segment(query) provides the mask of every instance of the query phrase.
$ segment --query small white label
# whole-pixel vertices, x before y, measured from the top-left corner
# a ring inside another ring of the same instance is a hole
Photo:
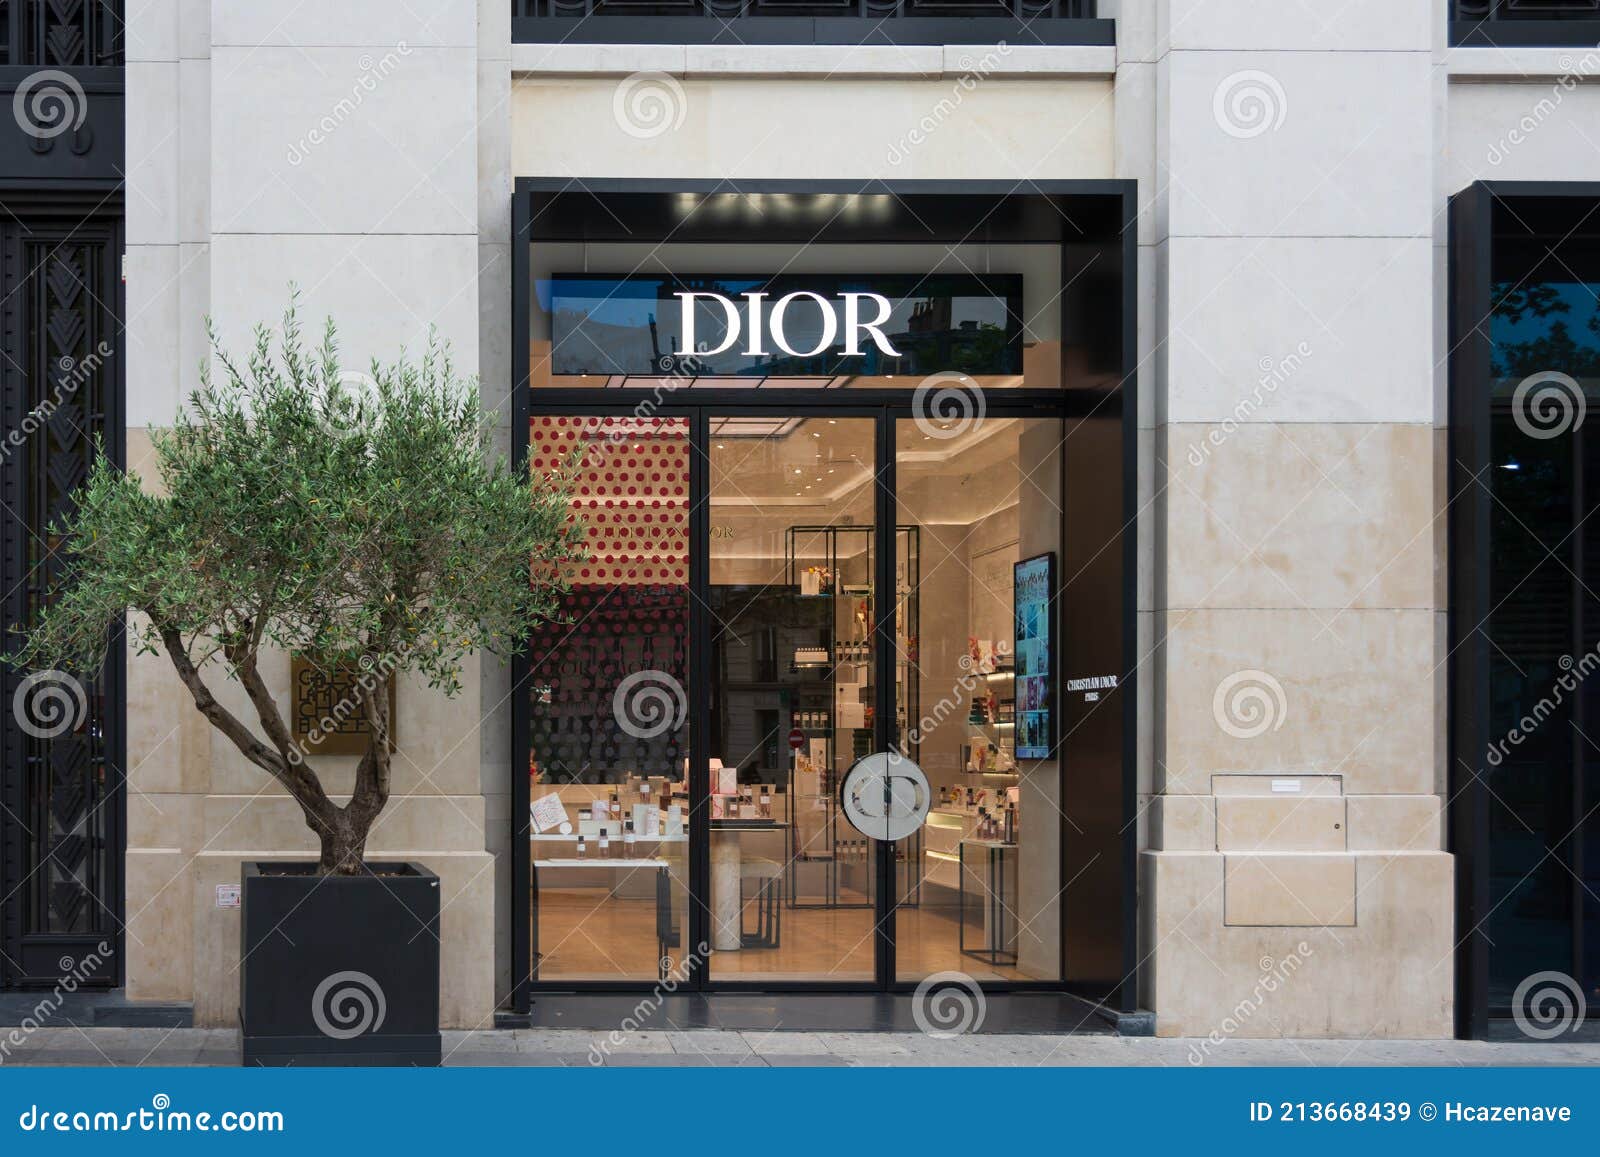
[[[1100,700],[1100,693],[1096,691],[1085,692],[1084,698],[1086,702],[1094,702]]]
[[[1297,779],[1272,779],[1271,784],[1271,790],[1275,793],[1297,793],[1301,791],[1301,782]]]
[[[241,905],[241,886],[237,884],[218,884],[216,888],[216,908],[221,909],[238,909]]]

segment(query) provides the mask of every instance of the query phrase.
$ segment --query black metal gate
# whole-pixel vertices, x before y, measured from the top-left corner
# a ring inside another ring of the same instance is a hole
[[[122,665],[118,646],[100,671],[4,671],[0,678],[4,707],[4,775],[0,788],[0,986],[52,985],[73,972],[81,983],[114,984],[120,974],[124,805]],[[8,217],[0,227],[0,391],[3,395],[3,561],[4,623],[29,622],[64,564],[60,544],[47,532],[88,472],[98,437],[119,462],[122,456],[121,367],[116,352],[120,306],[121,222],[113,216]]]
[[[5,652],[15,648],[14,626],[31,620],[63,566],[62,546],[48,532],[89,470],[98,438],[115,462],[123,462],[122,269],[122,175],[124,168],[122,4],[100,0],[0,0],[0,106],[11,114],[0,118],[0,629]],[[123,664],[120,640],[108,635],[108,660],[100,671],[0,671],[0,988],[50,987],[70,979],[76,987],[113,987],[122,981],[123,875],[125,808]]]

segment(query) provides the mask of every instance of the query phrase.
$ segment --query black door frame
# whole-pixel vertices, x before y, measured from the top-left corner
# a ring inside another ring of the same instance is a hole
[[[1455,858],[1456,908],[1455,1010],[1458,1037],[1486,1039],[1492,1019],[1506,1014],[1490,1005],[1490,944],[1483,927],[1494,907],[1491,892],[1491,795],[1485,764],[1492,741],[1490,676],[1493,641],[1481,627],[1492,613],[1491,499],[1479,480],[1492,465],[1491,412],[1492,344],[1490,331],[1496,213],[1507,213],[1522,229],[1538,224],[1538,204],[1600,202],[1600,182],[1476,181],[1451,197],[1449,203],[1448,500],[1448,762],[1447,847]],[[1580,897],[1574,892],[1576,928],[1574,966],[1582,950]],[[1599,211],[1589,220],[1589,235],[1600,231]],[[1562,224],[1550,240],[1560,242],[1567,226]],[[1582,775],[1576,774],[1573,791],[1582,791]]]
[[[1113,254],[1117,284],[1107,303],[1116,381],[1080,388],[991,391],[985,398],[989,417],[1060,417],[1070,430],[1111,422],[1117,431],[1109,445],[1119,468],[1098,484],[1121,502],[1082,498],[1108,509],[1117,532],[1082,567],[1086,573],[1109,545],[1122,585],[1113,652],[1083,660],[1117,669],[1119,685],[1077,724],[1063,694],[1059,762],[1067,764],[1071,734],[1083,726],[1086,749],[1115,761],[1118,773],[1116,854],[1108,867],[1121,897],[1116,960],[1104,977],[1073,976],[1067,963],[1068,918],[1064,899],[1060,924],[1064,980],[983,984],[986,991],[1065,992],[1087,996],[1123,1013],[1136,1009],[1139,965],[1137,934],[1136,618],[1137,500],[1136,182],[1103,180],[1028,182],[1025,195],[1015,183],[991,181],[762,181],[670,180],[517,178],[512,200],[512,450],[515,467],[526,468],[528,421],[533,415],[637,415],[642,391],[530,388],[531,244],[537,241],[742,243],[751,239],[671,218],[668,208],[678,193],[889,194],[920,209],[889,226],[836,223],[826,238],[813,224],[769,226],[760,241],[897,242],[1027,240],[1071,247],[1101,245]],[[725,391],[714,387],[684,390],[651,404],[650,415],[688,417],[690,424],[690,775],[706,780],[710,703],[706,694],[709,657],[701,641],[709,557],[708,478],[705,456],[710,416],[774,412],[877,417],[877,492],[878,590],[893,590],[894,419],[913,417],[909,389]],[[511,707],[512,1011],[526,1013],[536,992],[641,992],[660,986],[658,981],[533,981],[527,903],[531,880],[528,846],[529,660],[523,653],[513,662]],[[917,983],[895,979],[893,844],[878,845],[874,982],[713,981],[704,968],[693,968],[679,990],[730,992],[910,992]],[[690,896],[707,896],[710,877],[709,809],[693,805],[706,796],[691,779]],[[878,695],[892,684],[892,650],[882,638],[894,620],[876,607]],[[689,903],[688,942],[704,944],[709,925],[701,905]],[[893,713],[875,711],[875,742],[880,751],[891,746]],[[625,223],[613,206],[642,204],[650,219]],[[1068,843],[1063,832],[1061,880],[1069,880]],[[1064,625],[1068,617],[1058,597],[1054,612]],[[1071,284],[1063,260],[1063,293]],[[1061,204],[1082,209],[1076,220]],[[1086,720],[1109,709],[1091,728]]]

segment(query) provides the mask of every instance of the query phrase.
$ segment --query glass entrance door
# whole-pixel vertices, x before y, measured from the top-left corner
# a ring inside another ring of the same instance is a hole
[[[568,613],[536,639],[529,692],[532,980],[558,983],[645,984],[675,972],[689,987],[777,983],[887,988],[954,971],[991,984],[1060,981],[1063,805],[1056,742],[1030,719],[1053,702],[1052,604],[1020,628],[1013,596],[1016,566],[1061,551],[1062,419],[990,415],[956,426],[923,420],[901,406],[725,410],[707,406],[674,416],[536,418],[532,433],[533,468],[554,470],[582,452],[574,516],[583,518],[595,556],[575,572]],[[926,820],[891,840],[874,838],[870,817],[855,825],[841,789],[851,767],[873,752],[894,752],[920,766],[930,807]]]
[[[709,566],[705,612],[710,673],[707,786],[709,975],[713,981],[871,981],[875,976],[876,847],[840,813],[839,779],[855,760],[873,750],[875,703],[876,417],[717,416],[709,418]]]

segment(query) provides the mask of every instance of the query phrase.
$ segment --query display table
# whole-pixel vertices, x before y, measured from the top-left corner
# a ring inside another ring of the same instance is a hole
[[[539,901],[539,875],[541,871],[581,870],[611,872],[650,871],[655,874],[655,898],[657,911],[658,959],[658,976],[665,980],[668,970],[668,940],[671,930],[670,861],[661,857],[603,858],[586,856],[538,859],[531,860],[531,888],[533,904],[533,917],[531,921],[531,943],[532,979],[537,980],[540,962],[538,905]],[[533,836],[534,841],[545,837]]]
[[[1016,853],[1021,845],[1001,841],[966,838],[959,841],[958,944],[961,953],[994,965],[1016,965],[1018,957],[1015,944],[1016,920],[1005,904],[1007,868],[1006,853]],[[969,949],[966,945],[965,905],[967,868],[966,859],[970,848],[975,857],[981,854],[985,860],[984,883],[987,898],[982,907],[984,914],[983,946]]]
[[[713,949],[720,951],[737,951],[743,947],[741,911],[742,905],[743,854],[741,834],[747,832],[783,832],[789,824],[778,821],[723,820],[711,820],[711,936]]]

